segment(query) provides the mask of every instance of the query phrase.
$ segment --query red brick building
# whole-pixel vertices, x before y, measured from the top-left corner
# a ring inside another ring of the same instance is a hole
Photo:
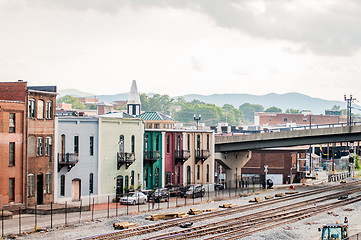
[[[262,125],[277,126],[290,124],[299,125],[308,125],[312,124],[313,125],[332,124],[336,124],[340,123],[340,116],[328,115],[323,115],[301,114],[276,113],[261,112],[255,112],[255,125]]]
[[[0,173],[0,209],[20,205],[25,202],[25,160],[26,149],[25,144],[25,136],[26,105],[24,101],[4,100],[0,100]]]
[[[0,82],[0,100],[11,101],[18,101],[24,103],[23,112],[24,126],[22,133],[25,137],[26,141],[25,154],[23,154],[23,170],[22,174],[23,178],[22,187],[23,202],[27,205],[50,203],[53,199],[53,194],[54,148],[53,144],[55,129],[55,122],[54,118],[55,114],[54,107],[56,103],[56,99],[57,91],[56,86],[34,86],[36,87],[27,86],[27,82],[19,80],[18,82]],[[17,182],[15,178],[15,195],[16,193]],[[1,141],[2,145],[6,144]],[[14,153],[16,158],[17,152]],[[3,121],[6,118],[2,117]]]
[[[294,147],[290,148],[281,148],[267,149],[253,150],[252,153],[251,158],[241,170],[242,174],[242,178],[247,177],[251,177],[260,178],[262,182],[265,177],[264,166],[267,165],[268,167],[267,179],[272,179],[275,184],[283,184],[290,183],[290,175],[292,172],[292,179],[293,181],[297,180],[297,159],[301,158],[305,158],[307,149],[307,147]]]

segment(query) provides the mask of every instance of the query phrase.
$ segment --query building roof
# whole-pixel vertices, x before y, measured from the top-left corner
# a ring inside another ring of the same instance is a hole
[[[150,120],[157,121],[155,120],[162,121],[175,121],[174,119],[162,113],[156,112],[145,112],[137,116],[139,118],[145,120],[145,121]]]
[[[133,79],[131,88],[128,98],[128,102],[126,103],[131,104],[141,104],[140,98],[139,95],[137,88],[136,81],[134,80]]]
[[[103,117],[118,118],[134,118],[133,116],[126,114],[128,113],[122,112],[111,112],[101,115],[99,115],[99,117]]]

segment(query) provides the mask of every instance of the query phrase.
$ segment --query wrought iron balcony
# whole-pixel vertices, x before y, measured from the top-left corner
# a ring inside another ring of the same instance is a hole
[[[200,161],[202,161],[202,165],[204,161],[209,157],[210,157],[210,151],[208,150],[198,150],[200,149],[196,150],[195,162],[197,165],[198,161],[202,160]]]
[[[144,163],[148,162],[153,163],[159,159],[160,158],[160,154],[159,151],[155,151],[152,150],[148,151],[144,151]]]
[[[190,157],[190,151],[188,150],[175,150],[175,164],[178,164],[180,161],[183,165]]]
[[[68,173],[79,161],[79,158],[78,153],[58,153],[58,172],[64,167],[65,167],[66,165]]]
[[[117,156],[117,170],[119,170],[121,166],[125,164],[125,168],[128,169],[130,165],[134,163],[135,159],[135,153],[129,153],[125,152],[119,153],[118,151]]]

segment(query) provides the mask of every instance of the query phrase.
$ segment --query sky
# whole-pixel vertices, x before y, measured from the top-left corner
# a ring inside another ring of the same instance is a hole
[[[15,81],[22,79],[30,85],[57,85],[59,90],[73,88],[96,95],[129,92],[132,80],[136,80],[139,92],[166,94],[173,96],[188,94],[200,94],[204,95],[230,93],[258,94],[298,92],[314,97],[330,100],[343,100],[345,94],[361,99],[361,1],[357,0],[206,0],[0,0],[0,81]]]

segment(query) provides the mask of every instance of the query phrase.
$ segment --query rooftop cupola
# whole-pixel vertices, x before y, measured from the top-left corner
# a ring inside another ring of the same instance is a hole
[[[131,89],[128,97],[127,108],[127,114],[134,116],[136,116],[140,114],[141,108],[141,104],[139,94],[137,88],[136,81],[134,80],[133,79]]]

